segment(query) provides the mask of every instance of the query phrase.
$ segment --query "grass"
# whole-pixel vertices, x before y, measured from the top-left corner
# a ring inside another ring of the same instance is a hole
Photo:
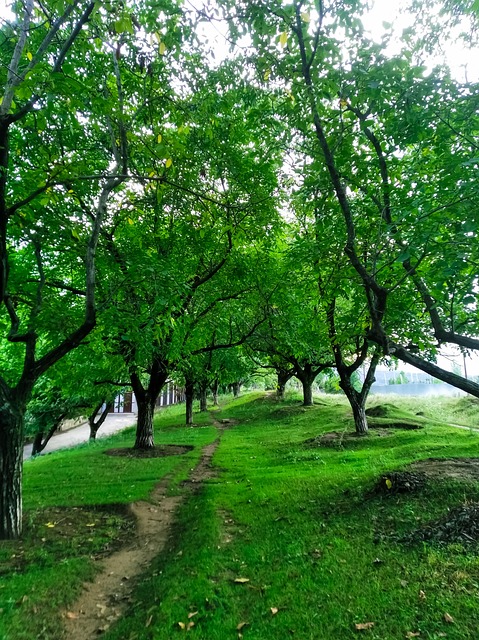
[[[402,468],[414,460],[430,457],[478,457],[479,433],[446,427],[445,422],[475,425],[479,412],[474,403],[439,399],[419,405],[423,416],[417,416],[417,401],[387,398],[398,410],[394,421],[417,420],[425,427],[419,431],[393,430],[388,437],[370,437],[347,442],[342,448],[307,446],[304,441],[351,424],[349,409],[341,398],[321,396],[314,407],[302,408],[294,396],[279,404],[256,392],[226,403],[218,418],[236,418],[240,423],[224,432],[214,460],[219,475],[183,502],[169,546],[157,557],[134,594],[135,605],[124,619],[102,636],[106,640],[168,640],[185,635],[202,640],[222,640],[242,637],[246,640],[282,639],[346,640],[359,637],[381,640],[397,640],[408,637],[460,640],[478,637],[479,558],[477,545],[400,544],[397,536],[410,532],[465,501],[479,501],[479,488],[475,482],[432,481],[418,494],[387,496],[371,492],[378,478],[386,472]],[[157,439],[159,443],[196,444],[195,450],[177,459],[135,460],[104,456],[103,450],[132,440],[129,433],[89,446],[49,456],[26,465],[25,501],[33,520],[24,543],[4,543],[0,548],[0,567],[22,567],[11,574],[0,575],[0,639],[59,639],[58,607],[68,606],[79,590],[81,581],[92,576],[92,567],[85,559],[131,535],[131,524],[124,517],[120,503],[146,496],[156,482],[169,473],[174,491],[198,458],[200,446],[215,439],[216,432],[202,415],[201,429],[179,428],[178,408],[163,417]],[[65,523],[47,527],[48,520],[58,518],[55,509],[85,505],[86,513],[73,533],[51,538]],[[355,624],[374,623],[369,629],[357,631]],[[29,561],[12,558],[23,551]],[[177,623],[194,624],[188,632]],[[46,542],[38,546],[38,536],[45,537]],[[86,545],[80,556],[77,544]]]
[[[124,506],[131,501],[147,498],[156,483],[166,476],[171,477],[171,486],[176,487],[198,461],[202,446],[216,438],[216,429],[206,425],[202,416],[203,428],[186,429],[183,425],[183,407],[174,407],[157,414],[155,438],[157,444],[190,444],[196,447],[185,455],[153,459],[140,459],[108,456],[103,452],[112,447],[133,446],[134,430],[129,428],[115,436],[100,439],[96,442],[39,457],[24,464],[24,490],[25,528],[22,542],[0,542],[0,640],[59,639],[59,612],[76,598],[84,581],[94,578],[94,559],[125,542],[134,532],[134,525]]]

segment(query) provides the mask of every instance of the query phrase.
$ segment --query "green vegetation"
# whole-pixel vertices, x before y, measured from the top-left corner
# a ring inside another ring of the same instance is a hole
[[[387,399],[387,421],[421,423],[422,430],[390,429],[387,437],[379,437],[373,427],[367,437],[346,440],[341,447],[318,446],[317,437],[328,432],[355,428],[346,399],[335,396],[319,396],[314,407],[302,407],[296,395],[280,403],[261,393],[251,393],[229,401],[217,416],[240,421],[224,431],[214,461],[218,475],[182,503],[171,542],[153,563],[134,593],[134,604],[127,616],[104,635],[105,640],[169,640],[185,633],[178,623],[191,624],[189,637],[216,640],[241,637],[253,640],[290,637],[331,640],[359,637],[355,624],[375,623],[363,637],[390,640],[412,637],[462,640],[475,637],[478,620],[476,603],[479,574],[477,544],[402,543],[399,538],[446,514],[454,506],[479,500],[478,483],[446,479],[430,481],[418,493],[390,494],[373,490],[382,474],[399,469],[420,458],[477,457],[479,433],[443,426],[445,422],[466,422],[479,421],[476,403],[464,398],[421,401],[421,416],[415,399]],[[146,497],[155,483],[168,474],[176,491],[183,491],[178,484],[198,460],[200,447],[216,438],[216,429],[207,425],[212,415],[194,415],[199,428],[184,428],[179,408],[172,408],[157,418],[157,438],[160,443],[193,444],[196,449],[183,456],[146,460],[105,456],[105,448],[126,446],[133,436],[131,431],[96,443],[38,459],[25,466],[26,536],[24,542],[4,542],[1,551],[0,638],[57,640],[60,610],[72,604],[83,580],[93,577],[88,558],[132,536],[132,526],[119,503]],[[60,520],[61,506],[82,508],[75,529],[67,536]],[[377,396],[370,406],[382,404]]]
[[[156,418],[159,444],[192,444],[195,449],[183,455],[149,459],[107,456],[104,452],[113,447],[131,447],[135,430],[127,429],[120,434],[71,449],[39,457],[25,464],[25,508],[23,541],[3,542],[0,548],[0,636],[3,640],[26,640],[58,637],[58,618],[61,608],[72,602],[81,590],[82,582],[95,577],[92,558],[105,553],[130,540],[134,533],[134,524],[124,505],[135,500],[147,499],[153,487],[167,475],[173,487],[186,478],[190,468],[196,465],[203,446],[216,438],[216,430],[199,417],[200,428],[187,429],[182,426],[182,406],[163,410]]]

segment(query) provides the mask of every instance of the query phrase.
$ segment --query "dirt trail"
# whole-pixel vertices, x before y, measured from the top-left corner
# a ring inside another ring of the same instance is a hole
[[[167,496],[168,480],[164,479],[153,491],[148,502],[142,501],[131,503],[130,507],[137,520],[137,529],[130,545],[124,547],[101,561],[101,570],[97,575],[93,583],[86,583],[84,590],[78,601],[64,614],[64,637],[70,640],[89,640],[96,638],[123,616],[131,601],[131,596],[136,579],[146,571],[151,562],[164,548],[170,534],[176,511],[185,498],[185,494],[178,496]],[[230,421],[220,422],[213,420],[220,433],[216,440],[203,448],[200,461],[184,484],[186,490],[195,490],[200,487],[202,482],[216,475],[211,462],[221,437],[221,432],[230,425]]]

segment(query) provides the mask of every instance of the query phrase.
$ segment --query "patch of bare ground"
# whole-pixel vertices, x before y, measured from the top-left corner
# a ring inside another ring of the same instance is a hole
[[[424,472],[429,477],[443,479],[452,479],[466,481],[479,481],[479,458],[427,458],[429,459],[420,460],[410,465],[411,470]]]
[[[164,479],[154,490],[148,502],[142,501],[131,504],[130,508],[137,521],[136,532],[131,536],[130,543],[101,561],[101,567],[94,581],[85,585],[83,593],[69,611],[64,612],[64,637],[70,640],[91,640],[98,637],[124,615],[131,601],[134,584],[147,569],[153,559],[163,550],[171,533],[176,511],[183,500],[184,496],[167,496],[168,480]],[[225,422],[214,420],[214,425],[220,430],[220,437],[211,444],[203,448],[200,461],[191,473],[186,484],[198,488],[203,481],[213,477],[216,472],[212,465],[212,458],[221,438],[221,431],[233,424],[233,420]]]
[[[421,471],[412,472],[406,471],[399,471],[397,472],[391,472],[383,475],[377,483],[372,492],[374,494],[391,495],[395,495],[399,493],[412,493],[420,490],[426,485],[427,477],[425,473]]]
[[[132,458],[156,458],[174,455],[181,455],[191,451],[194,447],[190,445],[164,445],[160,446],[155,446],[154,448],[145,450],[139,449],[134,449],[125,447],[121,448],[114,448],[104,451],[105,455],[116,456],[122,456]]]
[[[350,443],[357,443],[365,438],[376,437],[387,437],[393,434],[391,430],[384,428],[377,428],[372,432],[370,431],[366,436],[360,435],[355,432],[349,431],[339,431],[329,432],[313,438],[306,440],[303,444],[310,447],[322,447],[340,448]]]

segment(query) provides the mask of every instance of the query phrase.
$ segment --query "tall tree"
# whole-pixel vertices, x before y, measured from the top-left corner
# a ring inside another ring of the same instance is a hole
[[[443,67],[428,75],[418,60],[422,52],[405,46],[400,56],[387,56],[383,46],[366,39],[360,20],[366,4],[355,0],[327,0],[315,5],[309,2],[236,4],[232,12],[241,15],[241,21],[231,20],[237,31],[250,31],[255,46],[257,74],[265,80],[279,82],[290,97],[287,116],[313,158],[307,170],[316,173],[317,185],[338,212],[333,227],[324,227],[325,234],[334,234],[341,225],[345,234],[345,252],[366,293],[371,324],[368,339],[377,343],[385,354],[390,354],[470,393],[479,396],[479,386],[432,363],[441,345],[449,342],[465,350],[478,348],[474,275],[477,262],[475,236],[477,149],[475,142],[478,93],[475,86],[455,83]],[[404,324],[404,317],[414,320]]]
[[[0,538],[17,538],[22,532],[22,457],[25,410],[36,381],[56,362],[79,345],[96,323],[95,262],[99,234],[107,213],[108,200],[126,178],[127,160],[122,74],[117,56],[111,54],[109,35],[95,4],[78,0],[66,5],[28,1],[14,6],[12,17],[3,21],[0,28],[0,84],[2,91],[0,119],[0,321],[6,355],[0,376]],[[78,204],[78,193],[88,205],[88,215]]]

